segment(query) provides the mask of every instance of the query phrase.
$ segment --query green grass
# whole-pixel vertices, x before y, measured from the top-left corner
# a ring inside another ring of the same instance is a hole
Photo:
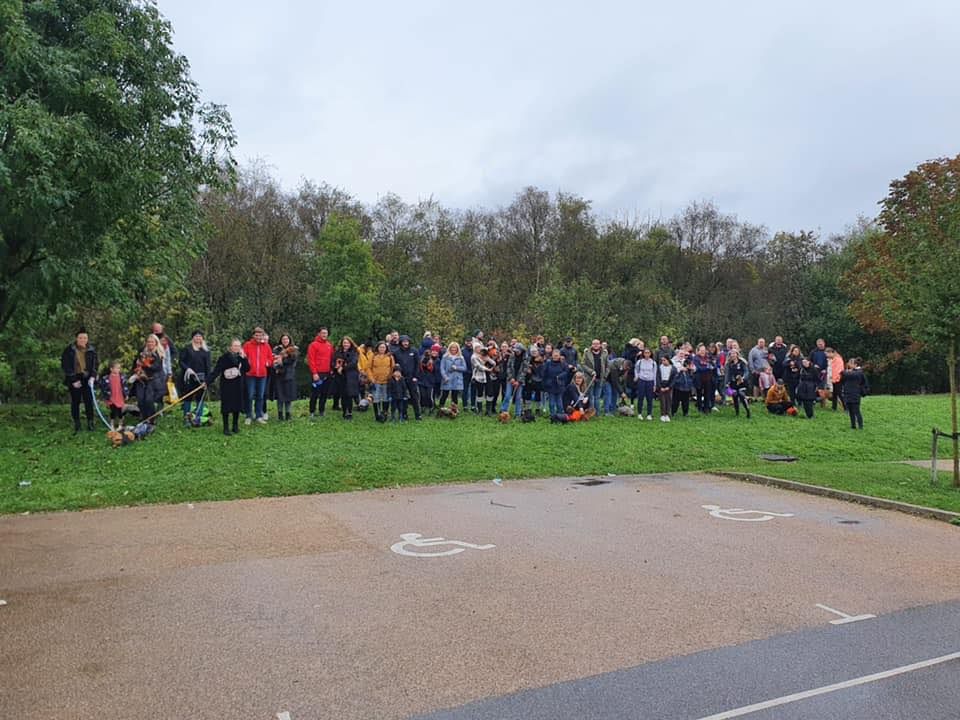
[[[217,426],[192,430],[181,427],[179,414],[164,419],[153,436],[135,445],[113,450],[101,430],[72,435],[67,407],[0,406],[0,512],[6,513],[332,492],[388,486],[515,478],[724,470],[755,472],[960,512],[960,493],[943,473],[938,487],[929,486],[929,470],[894,464],[893,460],[929,458],[931,426],[947,426],[950,411],[946,396],[878,397],[864,400],[865,432],[851,432],[845,414],[818,410],[816,419],[776,418],[757,411],[751,421],[734,417],[730,408],[709,417],[676,418],[670,425],[625,417],[559,427],[539,418],[536,423],[501,425],[493,420],[464,416],[455,421],[427,418],[421,422],[382,426],[373,422],[372,414],[358,414],[351,424],[330,413],[324,420],[312,424],[301,416],[291,423],[244,427],[239,436],[224,438]],[[763,452],[798,456],[795,464],[770,463],[758,459]],[[296,410],[303,415],[305,401]]]

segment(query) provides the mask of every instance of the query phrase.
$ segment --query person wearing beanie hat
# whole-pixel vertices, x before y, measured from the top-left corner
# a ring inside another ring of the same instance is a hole
[[[440,394],[441,374],[440,368],[441,362],[441,346],[434,344],[424,352],[419,364],[418,375],[421,408],[433,409]]]
[[[403,381],[406,387],[406,393],[408,397],[408,402],[402,405],[402,419],[407,420],[407,409],[409,405],[413,406],[416,421],[421,420],[421,411],[419,381],[419,355],[416,349],[412,347],[410,337],[406,335],[400,335],[398,346],[393,351],[396,364],[401,370]]]
[[[194,390],[206,381],[208,376],[212,373],[213,366],[211,353],[205,341],[203,332],[198,329],[192,333],[191,342],[182,349],[179,356],[181,393],[185,394]],[[193,418],[201,416],[203,400],[193,395],[182,402],[184,426],[191,426]],[[194,410],[194,401],[196,405]]]

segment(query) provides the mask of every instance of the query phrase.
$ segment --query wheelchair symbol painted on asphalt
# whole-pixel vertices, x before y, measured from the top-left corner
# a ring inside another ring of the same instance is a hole
[[[716,505],[701,505],[703,509],[708,510],[710,515],[716,518],[730,520],[752,522],[759,522],[768,521],[778,517],[783,518],[795,517],[793,513],[779,513],[770,511],[750,510],[738,508],[731,508],[723,509]]]
[[[492,544],[479,545],[455,540],[447,540],[441,537],[431,538],[424,538],[420,533],[404,533],[399,536],[403,539],[392,545],[390,549],[396,554],[414,557],[441,557],[455,555],[463,552],[467,549],[488,550],[497,547]],[[446,550],[437,552],[416,552],[407,548],[431,548],[445,545],[454,546]]]

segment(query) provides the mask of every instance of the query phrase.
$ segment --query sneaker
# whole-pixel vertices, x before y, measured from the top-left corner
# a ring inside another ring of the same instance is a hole
[[[651,414],[648,414],[646,418],[648,421],[652,421],[653,419]]]
[[[268,420],[268,413],[265,412],[262,417],[264,421]]]
[[[261,425],[266,425],[268,421],[267,420],[266,416],[261,416],[263,417],[257,418],[256,422]]]
[[[713,406],[712,408],[712,412],[720,412],[720,408],[716,406]]]
[[[664,416],[664,421],[668,423],[671,421],[671,417],[669,416]]]
[[[246,417],[244,421],[244,424],[248,426],[252,424],[252,420],[250,417]]]

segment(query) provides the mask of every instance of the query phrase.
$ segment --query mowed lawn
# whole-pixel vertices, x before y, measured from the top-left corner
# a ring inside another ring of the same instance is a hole
[[[929,471],[894,463],[898,460],[930,458],[930,427],[949,428],[949,404],[947,396],[878,397],[864,400],[865,432],[851,432],[845,413],[818,410],[814,420],[769,416],[758,407],[752,420],[735,417],[730,407],[706,417],[676,418],[669,424],[620,417],[560,426],[538,418],[536,423],[501,425],[493,419],[465,415],[454,421],[429,417],[418,423],[378,425],[370,413],[357,413],[350,424],[328,410],[326,419],[312,423],[304,416],[306,402],[300,401],[294,421],[242,427],[239,436],[223,437],[217,414],[213,426],[189,430],[181,425],[179,410],[161,421],[156,433],[145,441],[113,450],[102,429],[73,436],[67,406],[0,405],[0,512],[7,513],[346,491],[388,486],[558,476],[597,476],[684,471],[734,470],[756,472],[960,512],[960,491],[951,487],[951,478],[942,472],[939,487],[930,487]],[[758,457],[765,452],[798,456],[794,464],[764,462]]]

